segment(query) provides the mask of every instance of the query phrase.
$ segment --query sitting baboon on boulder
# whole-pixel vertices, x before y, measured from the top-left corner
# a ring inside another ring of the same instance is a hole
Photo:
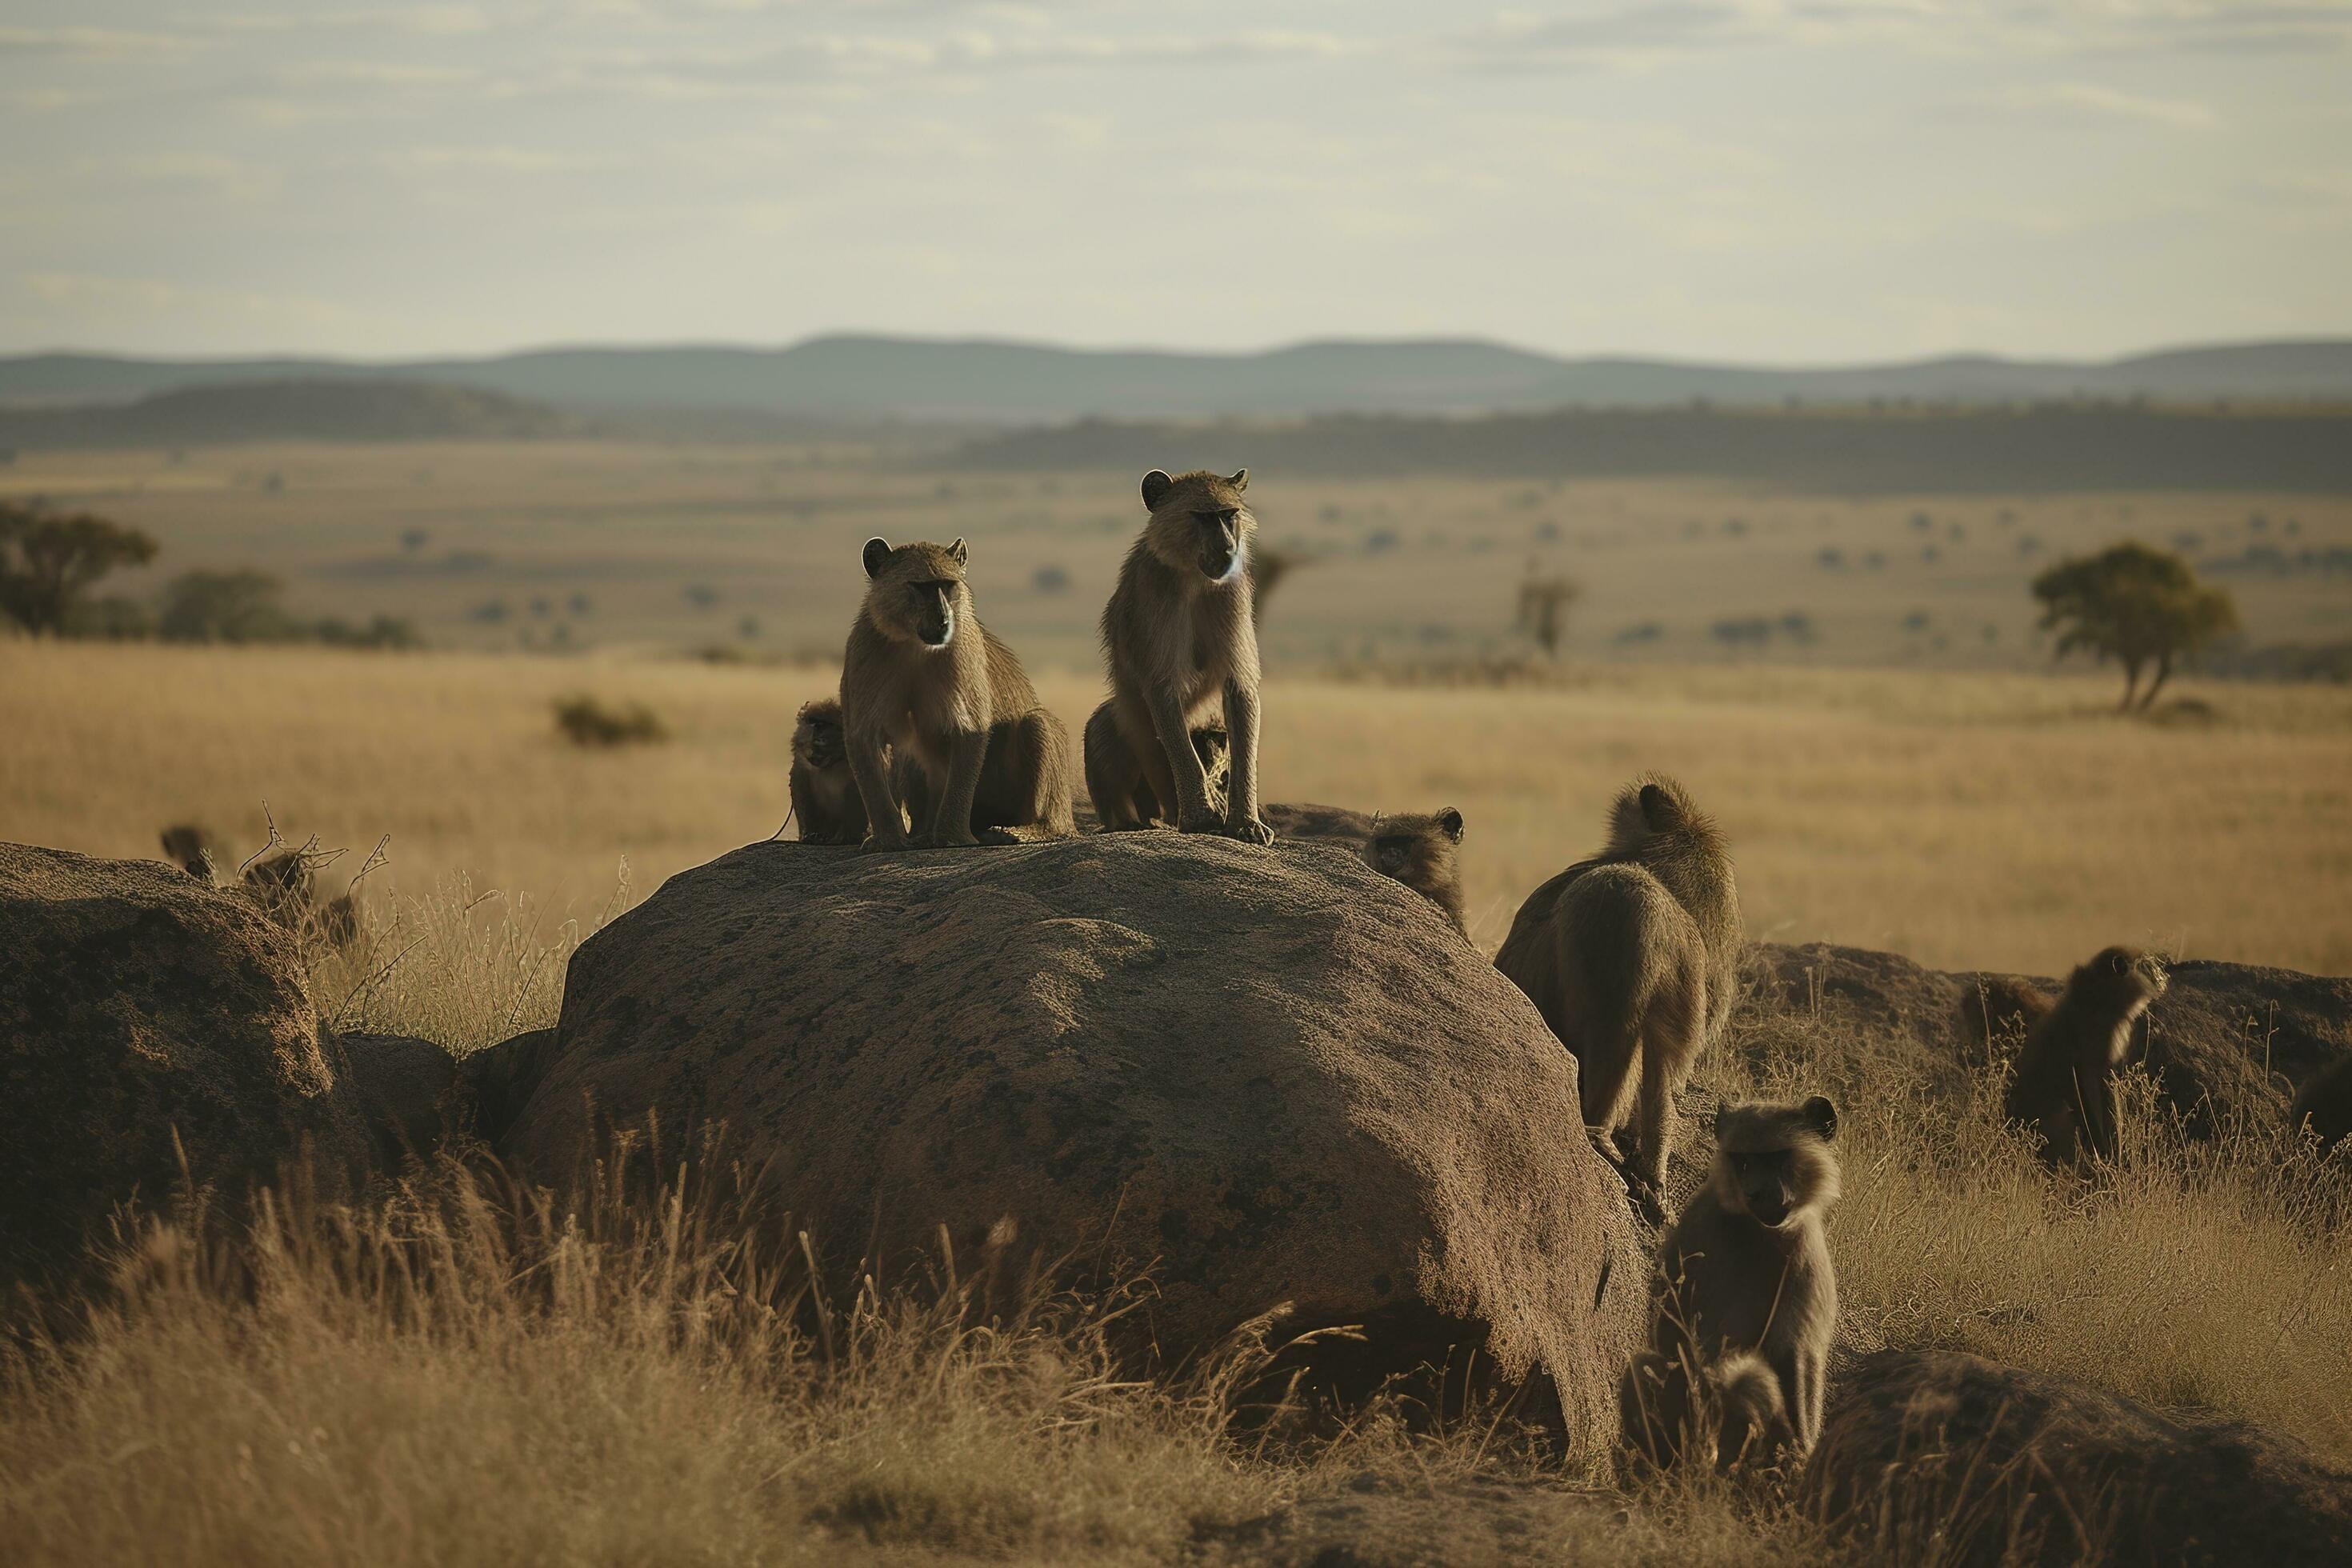
[[[1275,832],[1277,839],[1327,840],[1349,846],[1370,868],[1402,883],[1436,906],[1466,938],[1467,934],[1459,870],[1459,848],[1465,830],[1462,813],[1450,806],[1428,814],[1367,814],[1328,805],[1275,804],[1263,806],[1260,816]]]
[[[1105,788],[1118,787],[1112,781],[1129,774],[1118,763],[1126,755],[1124,741],[1118,737],[1113,702],[1107,699],[1091,713],[1083,733],[1082,749],[1090,792],[1098,783]],[[1213,722],[1191,731],[1192,748],[1203,766],[1210,803],[1218,815],[1223,813],[1225,786],[1230,766],[1230,738],[1221,723]],[[1157,823],[1177,826],[1176,803],[1159,800],[1147,772],[1135,770],[1126,806],[1130,816],[1110,816],[1100,802],[1094,803],[1098,823],[1114,820],[1138,826]]]
[[[849,759],[868,820],[867,850],[971,846],[984,831],[994,840],[1066,837],[1074,832],[1066,733],[1059,720],[1041,704],[1016,656],[977,618],[965,576],[969,550],[961,537],[946,547],[922,542],[896,548],[876,537],[863,547],[868,591],[846,643],[840,694]],[[919,769],[926,799],[911,836],[902,822],[897,783],[914,777]]]
[[[867,829],[866,812],[848,758],[839,701],[832,698],[805,702],[799,710],[793,740],[789,790],[800,841],[831,845],[856,845],[864,841]]]
[[[2031,1023],[2006,1097],[2006,1115],[2040,1134],[2042,1160],[2054,1166],[2081,1166],[2095,1160],[2112,1162],[2116,1156],[2116,1099],[2114,1079],[2127,1053],[2134,1024],[2167,989],[2163,962],[2155,955],[2118,946],[2107,948],[2074,971],[2055,1003],[2043,1002],[2038,1017]]]
[[[1256,523],[1242,498],[1248,478],[1245,468],[1227,477],[1199,470],[1174,478],[1157,468],[1144,476],[1140,489],[1150,519],[1127,557],[1100,623],[1111,689],[1111,718],[1086,755],[1088,792],[1106,831],[1141,827],[1131,808],[1139,779],[1164,809],[1172,801],[1180,832],[1219,832],[1251,844],[1270,844],[1274,834],[1257,816],[1260,668],[1248,564]],[[1187,737],[1213,716],[1221,716],[1230,742],[1231,760],[1223,810],[1211,798],[1205,773]]]
[[[1606,1154],[1611,1141],[1645,1216],[1662,1224],[1664,1184],[1675,1125],[1674,1099],[1706,1046],[1721,1036],[1735,997],[1741,925],[1732,864],[1722,834],[1673,780],[1653,774],[1626,788],[1612,805],[1609,841],[1599,854],[1555,876],[1526,900],[1496,958],[1496,966],[1527,994],[1578,1062],[1583,1121]]]
[[[2288,1119],[2289,1130],[2299,1137],[2307,1133],[2316,1138],[2323,1157],[2331,1153],[2352,1131],[2352,1057],[2338,1061],[2311,1079],[2294,1098]]]
[[[1800,1459],[1819,1437],[1826,1394],[1826,1369],[1837,1318],[1837,1288],[1822,1221],[1840,1194],[1834,1106],[1819,1095],[1799,1105],[1759,1103],[1721,1107],[1716,1117],[1717,1151],[1707,1181],[1661,1242],[1650,1347],[1636,1356],[1620,1386],[1624,1443],[1631,1451],[1660,1468],[1710,1449],[1718,1467],[1778,1463],[1783,1450]]]

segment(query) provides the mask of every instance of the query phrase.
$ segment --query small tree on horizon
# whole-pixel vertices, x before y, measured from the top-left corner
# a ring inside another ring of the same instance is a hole
[[[1576,581],[1564,575],[1539,575],[1537,563],[1530,560],[1528,574],[1518,590],[1517,625],[1533,637],[1549,658],[1556,658],[1560,639],[1564,634],[1567,612],[1582,592]]]
[[[153,558],[159,546],[146,534],[91,515],[54,516],[31,508],[0,502],[0,611],[36,635],[59,635],[86,591],[102,577],[122,566],[142,564]]]
[[[2093,556],[2067,558],[2036,576],[2031,590],[2043,607],[2042,628],[2058,631],[2057,656],[2083,649],[2101,662],[2112,658],[2122,665],[2127,680],[2121,708],[2147,710],[2172,673],[2176,661],[2190,657],[2214,638],[2237,628],[2240,620],[2229,593],[2204,585],[2180,556],[2135,542],[2125,542]],[[2141,673],[2153,664],[2155,676],[2144,693],[2138,691]]]

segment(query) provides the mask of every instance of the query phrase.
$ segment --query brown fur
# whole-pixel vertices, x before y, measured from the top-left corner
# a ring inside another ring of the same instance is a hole
[[[829,698],[804,703],[799,710],[792,745],[791,797],[800,841],[833,845],[856,845],[865,840],[868,819],[848,756],[840,702]]]
[[[1759,1103],[1721,1108],[1716,1118],[1717,1147],[1707,1182],[1661,1242],[1651,1345],[1628,1371],[1620,1394],[1626,1446],[1663,1467],[1686,1452],[1693,1433],[1717,1432],[1718,1465],[1780,1445],[1801,1458],[1819,1437],[1825,1399],[1827,1362],[1837,1318],[1837,1290],[1822,1219],[1840,1194],[1833,1106],[1818,1096],[1800,1105]]]
[[[191,824],[179,824],[166,828],[161,835],[161,846],[165,858],[193,877],[210,883],[216,877],[211,834],[202,826]]]
[[[2322,1156],[2331,1153],[2352,1131],[2352,1057],[2336,1063],[2308,1081],[2294,1098],[2289,1114],[2288,1126],[2298,1137],[2306,1132],[2316,1138]]]
[[[1150,520],[1127,558],[1100,624],[1111,689],[1111,721],[1086,750],[1088,792],[1107,831],[1144,826],[1133,805],[1140,785],[1159,803],[1173,802],[1181,832],[1221,832],[1251,843],[1268,844],[1274,835],[1258,816],[1259,664],[1249,560],[1256,522],[1242,500],[1247,470],[1224,478],[1202,471],[1174,478],[1154,469],[1141,482]],[[1218,811],[1189,734],[1221,710],[1232,750],[1224,809]]]
[[[1461,812],[1449,806],[1433,813],[1369,816],[1344,808],[1312,805],[1271,804],[1261,808],[1261,815],[1281,839],[1327,840],[1348,845],[1371,869],[1400,881],[1435,905],[1467,937],[1459,868],[1459,848],[1465,830]]]
[[[846,643],[840,696],[849,760],[868,823],[867,849],[969,846],[984,831],[1009,837],[1060,837],[1073,833],[1067,736],[1058,719],[1042,706],[1016,657],[977,618],[965,576],[968,551],[961,538],[947,546],[918,542],[895,549],[877,537],[864,546],[868,592]],[[926,780],[944,781],[910,836],[902,822],[889,752],[900,768],[919,768]]]
[[[1118,731],[1113,700],[1106,700],[1092,712],[1084,730],[1082,744],[1090,798],[1097,777],[1108,778],[1115,769],[1122,777],[1131,773],[1133,781],[1128,802],[1136,821],[1129,826],[1145,826],[1157,822],[1176,826],[1174,798],[1162,804],[1142,770],[1126,768],[1123,760],[1130,755]],[[1204,771],[1212,805],[1220,816],[1223,812],[1230,771],[1230,741],[1220,721],[1192,729],[1191,742]]]
[[[2073,972],[2062,994],[2030,1026],[2007,1093],[2006,1115],[2039,1133],[2045,1163],[2079,1167],[2094,1160],[2113,1161],[2117,1153],[2115,1076],[2127,1054],[2133,1025],[2167,987],[2161,960],[2128,948],[2109,947]]]
[[[1674,781],[1652,774],[1626,788],[1612,804],[1609,842],[1601,853],[1563,871],[1532,893],[1518,912],[1495,962],[1535,1003],[1556,1035],[1579,1061],[1582,1120],[1596,1140],[1613,1140],[1646,1214],[1662,1220],[1661,1197],[1675,1124],[1674,1098],[1707,1044],[1721,1036],[1735,997],[1741,925],[1732,865],[1721,834]]]

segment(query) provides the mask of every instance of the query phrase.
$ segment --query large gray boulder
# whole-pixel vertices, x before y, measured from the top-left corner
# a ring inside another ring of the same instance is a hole
[[[331,1177],[366,1163],[369,1138],[339,1082],[340,1047],[323,1031],[305,988],[293,940],[241,894],[214,889],[159,862],[103,860],[41,847],[0,843],[0,1279],[75,1274],[114,1204],[134,1197],[152,1207],[164,1204],[186,1175],[226,1195],[302,1156]]]
[[[2179,1419],[2068,1379],[2007,1367],[1957,1352],[1882,1352],[1864,1358],[1841,1380],[1801,1481],[1810,1510],[1833,1528],[1867,1542],[1871,1556],[1891,1562],[1933,1561],[1953,1564],[2071,1563],[2263,1564],[2267,1568],[2336,1568],[2352,1560],[2352,1473],[2320,1463],[2295,1443],[2245,1425]]]
[[[942,1225],[961,1267],[1008,1246],[1087,1271],[1150,1265],[1152,1343],[1170,1357],[1199,1352],[1257,1314],[1286,1306],[1284,1331],[1364,1324],[1368,1362],[1398,1366],[1470,1343],[1507,1379],[1540,1372],[1556,1383],[1570,1433],[1595,1451],[1612,1423],[1614,1382],[1642,1326],[1647,1268],[1621,1183],[1590,1148],[1580,1124],[1574,1066],[1529,1004],[1422,899],[1347,858],[1303,847],[1249,847],[1219,837],[1143,832],[1018,847],[883,855],[786,843],[754,845],[683,875],[583,944],[572,962],[554,1058],[504,1147],[541,1181],[581,1173],[605,1128],[658,1117],[665,1136],[723,1120],[735,1158],[769,1162],[777,1194],[843,1264],[870,1257],[888,1278],[934,1251]]]
[[[2148,1012],[2135,1049],[2166,1102],[2180,1112],[2191,1131],[2205,1133],[2236,1117],[2256,1125],[2282,1124],[2293,1095],[2330,1066],[2352,1058],[2352,979],[2202,960],[2172,963],[2167,993]],[[1945,972],[1927,969],[1901,955],[1819,943],[1790,945],[1761,943],[1749,950],[1747,978],[1760,1016],[1794,1012],[1847,1026],[1819,1032],[1823,1038],[1862,1041],[1882,1059],[1899,1063],[1928,1092],[1956,1097],[1990,1057],[2008,999],[2031,993],[2055,997],[2061,979],[1988,972]]]

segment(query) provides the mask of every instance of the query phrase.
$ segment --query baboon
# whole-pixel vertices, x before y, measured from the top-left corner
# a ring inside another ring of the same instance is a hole
[[[1119,759],[1126,755],[1124,740],[1118,734],[1113,702],[1108,699],[1092,712],[1085,728],[1082,743],[1090,797],[1095,780],[1120,765]],[[1212,806],[1216,814],[1223,816],[1230,763],[1230,741],[1220,721],[1191,730],[1192,747],[1202,764]],[[1129,826],[1148,826],[1156,821],[1176,826],[1175,801],[1161,802],[1140,769],[1135,769],[1129,801],[1135,820]],[[1098,802],[1096,807],[1098,821],[1104,813]]]
[[[1626,1447],[1662,1466],[1671,1464],[1710,1429],[1717,1433],[1718,1464],[1780,1445],[1801,1458],[1819,1436],[1826,1393],[1826,1366],[1837,1315],[1836,1282],[1823,1229],[1823,1215],[1840,1196],[1839,1167],[1831,1147],[1838,1121],[1832,1101],[1816,1095],[1801,1104],[1754,1103],[1718,1108],[1715,1121],[1717,1146],[1706,1183],[1661,1241],[1650,1347],[1630,1366],[1620,1390]]]
[[[266,856],[243,870],[239,886],[275,923],[299,935],[314,935],[338,949],[351,943],[358,934],[354,900],[347,893],[322,901],[317,894],[311,855],[289,847]]]
[[[1066,836],[1074,833],[1066,733],[1059,720],[1041,705],[1016,657],[977,618],[965,576],[969,548],[961,537],[946,547],[922,542],[896,548],[876,537],[863,546],[868,592],[847,640],[840,695],[849,759],[868,822],[867,850],[970,846],[986,830],[994,841]],[[919,768],[927,780],[943,781],[910,836],[901,818],[886,747],[895,752],[898,765]]]
[[[1664,1183],[1674,1129],[1674,1098],[1706,1044],[1720,1037],[1735,998],[1741,924],[1732,864],[1721,833],[1672,779],[1650,774],[1624,789],[1612,805],[1608,843],[1599,854],[1555,876],[1525,900],[1496,959],[1496,966],[1531,998],[1559,1039],[1577,1058],[1583,1122],[1606,1154],[1612,1142],[1645,1217],[1662,1224]]]
[[[833,845],[856,845],[866,837],[867,826],[865,806],[847,757],[839,700],[821,698],[803,704],[799,710],[792,744],[790,794],[800,841]]]
[[[2291,1131],[2300,1138],[2306,1130],[2318,1140],[2319,1151],[2324,1158],[2352,1132],[2352,1057],[2340,1060],[2313,1079],[2294,1097],[2287,1121]]]
[[[191,824],[179,824],[166,828],[161,835],[161,846],[165,858],[196,879],[208,882],[215,880],[215,870],[211,835],[202,826]]]
[[[1256,522],[1242,500],[1247,470],[1225,478],[1198,470],[1175,479],[1156,468],[1143,477],[1141,493],[1150,519],[1129,553],[1100,625],[1111,686],[1112,720],[1085,757],[1089,794],[1107,831],[1141,827],[1133,805],[1139,783],[1163,805],[1172,801],[1181,832],[1218,832],[1261,846],[1274,836],[1258,816],[1259,662],[1248,563]],[[1224,808],[1218,812],[1189,732],[1221,707],[1232,752]]]
[[[1339,807],[1271,804],[1261,808],[1261,816],[1282,839],[1326,839],[1348,844],[1370,868],[1404,884],[1435,905],[1467,937],[1459,873],[1459,848],[1465,828],[1461,812],[1449,806],[1433,813],[1370,816]]]
[[[2166,989],[2167,978],[2159,957],[2117,945],[2105,949],[2073,972],[2062,994],[2029,1028],[2005,1100],[2006,1115],[2041,1134],[2042,1161],[2052,1165],[2079,1167],[2094,1160],[2113,1162],[2116,1155],[2116,1100],[2113,1079],[2127,1053],[2133,1024]]]

